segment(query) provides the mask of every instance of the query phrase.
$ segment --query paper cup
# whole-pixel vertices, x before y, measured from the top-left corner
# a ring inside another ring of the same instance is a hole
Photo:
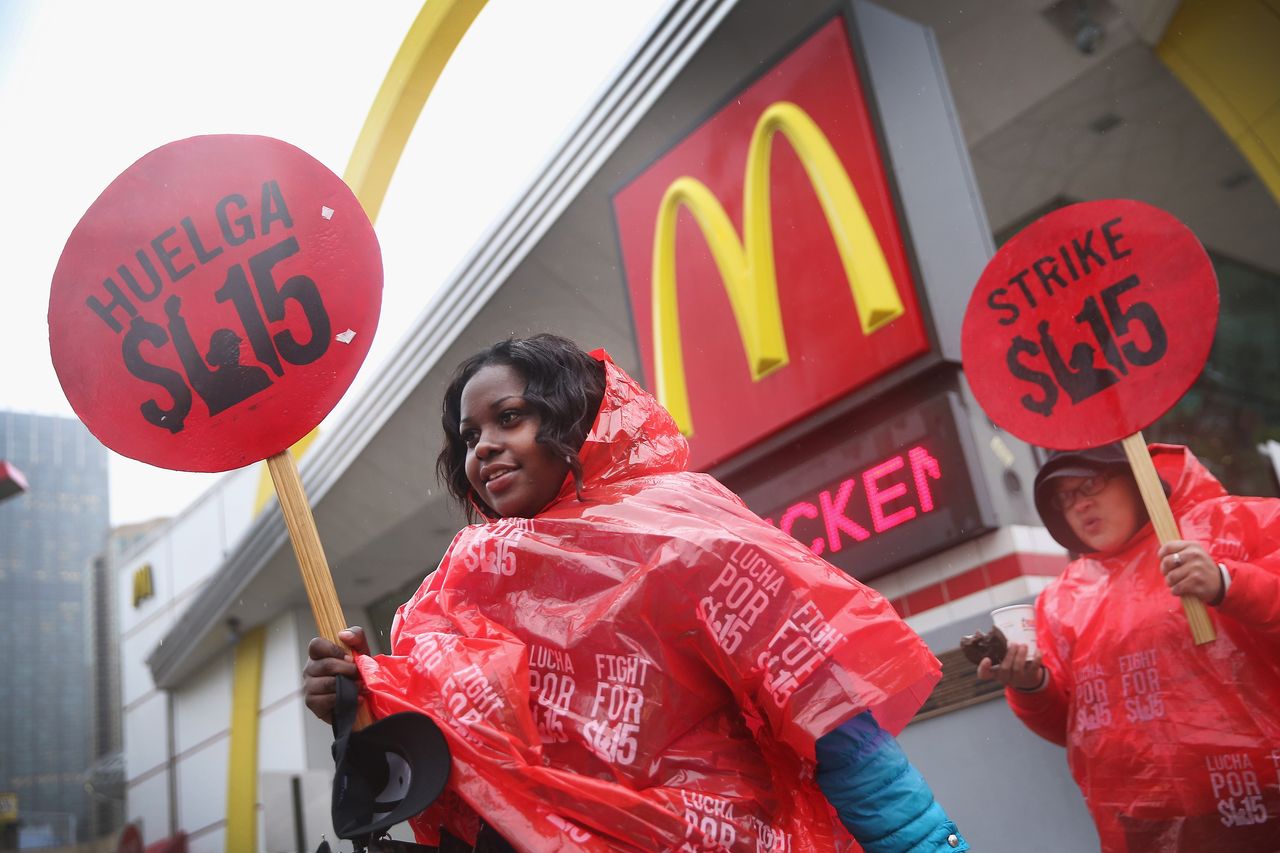
[[[1027,646],[1029,658],[1035,655],[1037,651],[1035,624],[1035,609],[1033,605],[1014,605],[996,609],[990,613],[994,624],[1005,636],[1009,644],[1021,644]]]

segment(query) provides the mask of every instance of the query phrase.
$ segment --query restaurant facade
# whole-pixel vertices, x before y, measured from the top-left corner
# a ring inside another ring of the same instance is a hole
[[[1027,850],[1026,838],[1050,838],[1055,850],[1096,849],[1097,840],[1061,750],[1027,732],[956,651],[961,635],[989,624],[993,607],[1032,601],[1068,562],[1035,515],[1030,488],[1041,452],[997,428],[974,402],[960,357],[960,324],[973,287],[993,249],[1039,215],[1081,200],[1130,197],[1167,209],[1196,232],[1216,265],[1223,306],[1211,358],[1197,384],[1146,437],[1190,444],[1233,492],[1278,494],[1270,443],[1280,439],[1280,144],[1280,12],[1265,0],[1030,2],[857,2],[674,0],[540,171],[443,286],[347,417],[319,438],[300,464],[346,615],[384,649],[393,613],[434,567],[463,519],[435,479],[433,446],[443,388],[458,361],[496,340],[550,330],[606,351],[666,405],[690,440],[693,465],[718,477],[759,514],[888,599],[944,662],[944,680],[900,740],[977,850]],[[121,562],[127,817],[150,842],[185,832],[190,850],[311,850],[326,832],[331,733],[302,707],[300,672],[314,627],[280,513],[257,493],[257,472],[238,471]],[[135,579],[145,566],[157,579],[139,601]],[[380,202],[352,183],[373,219]],[[399,148],[379,151],[393,177]],[[412,32],[396,62],[415,61]],[[409,94],[390,106],[413,110]]]

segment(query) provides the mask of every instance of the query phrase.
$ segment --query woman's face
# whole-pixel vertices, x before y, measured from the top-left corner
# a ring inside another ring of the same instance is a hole
[[[1074,501],[1063,513],[1069,527],[1092,552],[1110,553],[1116,551],[1128,541],[1146,521],[1140,494],[1131,474],[1115,474],[1109,478],[1101,491],[1093,495],[1085,495],[1076,491],[1089,477],[1062,477],[1054,482],[1057,493],[1074,492]]]
[[[568,461],[554,458],[547,448],[535,441],[541,419],[524,398],[526,381],[508,365],[489,365],[479,370],[463,388],[460,404],[460,433],[467,446],[465,470],[468,481],[481,500],[503,517],[532,517],[554,499],[559,492],[569,470]]]

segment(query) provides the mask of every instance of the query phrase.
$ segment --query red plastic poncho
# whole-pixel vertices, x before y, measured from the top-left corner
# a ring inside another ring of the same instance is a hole
[[[539,516],[470,526],[456,536],[438,569],[396,614],[389,655],[358,659],[375,717],[406,710],[425,712],[441,724],[453,752],[453,774],[444,799],[413,821],[420,839],[430,842],[441,824],[466,837],[472,808],[521,851],[642,850],[829,851],[844,834],[811,778],[815,739],[869,707],[882,726],[896,734],[922,703],[941,674],[935,658],[881,596],[814,556],[807,548],[764,522],[710,476],[686,472],[687,444],[664,409],[606,358],[605,401],[581,452],[585,501],[577,500],[572,480]]]
[[[1012,709],[1035,733],[1067,747],[1070,770],[1083,792],[1106,851],[1280,851],[1280,500],[1231,497],[1186,448],[1153,444],[1152,455],[1161,478],[1174,487],[1170,502],[1183,539],[1200,541],[1214,560],[1225,563],[1233,579],[1221,607],[1209,608],[1218,639],[1195,647],[1179,599],[1171,595],[1159,568],[1158,543],[1150,523],[1113,556],[1088,555],[1070,563],[1063,575],[1042,592],[1037,603],[1037,641],[1052,677],[1048,688],[1040,693],[1005,692]]]

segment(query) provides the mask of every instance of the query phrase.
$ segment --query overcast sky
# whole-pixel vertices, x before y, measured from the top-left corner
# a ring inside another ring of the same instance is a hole
[[[303,148],[341,176],[369,106],[422,0],[381,0],[369,4],[326,0],[222,0],[218,3],[0,1],[0,150],[6,201],[0,208],[0,239],[4,248],[0,350],[0,410],[72,416],[49,359],[46,320],[50,280],[63,246],[77,220],[111,180],[143,154],[169,141],[204,133],[253,133],[277,137]],[[386,268],[383,308],[376,342],[348,397],[379,370],[434,291],[553,150],[557,141],[668,0],[490,0],[455,54],[419,120],[376,223]],[[111,454],[111,522],[116,525],[175,513],[212,484],[218,475],[169,472]]]

